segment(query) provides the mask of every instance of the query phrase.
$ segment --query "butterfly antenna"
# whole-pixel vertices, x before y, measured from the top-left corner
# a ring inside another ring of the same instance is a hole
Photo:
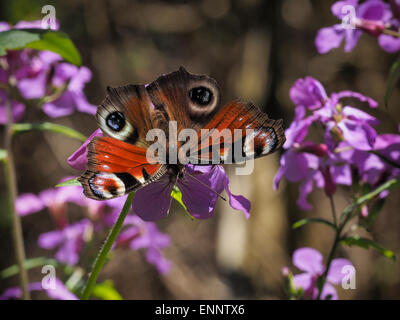
[[[218,193],[203,182],[202,181],[198,179],[194,176],[190,174],[186,171],[185,174],[186,174],[201,184],[214,193],[222,199],[222,200],[227,201],[226,198],[225,198],[219,193]]]

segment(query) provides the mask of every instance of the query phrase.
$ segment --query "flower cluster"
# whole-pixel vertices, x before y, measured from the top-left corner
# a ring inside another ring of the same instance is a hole
[[[343,1],[338,1],[332,5],[331,9],[333,14],[344,22],[347,20],[348,24],[337,24],[331,27],[327,27],[320,29],[316,37],[315,42],[317,49],[319,53],[326,53],[331,50],[340,46],[343,40],[346,42],[344,48],[346,52],[352,51],[363,32],[378,38],[378,42],[382,49],[390,53],[396,52],[400,50],[400,2],[397,0],[390,0],[388,3],[382,0],[369,0],[362,2],[358,0],[345,0]],[[354,7],[354,12],[348,9]],[[351,16],[353,12],[355,16]]]
[[[88,102],[83,92],[84,85],[91,79],[91,72],[86,66],[78,67],[63,61],[60,55],[49,51],[39,51],[31,49],[25,49],[16,51],[9,50],[5,56],[0,57],[0,124],[6,123],[6,104],[9,99],[11,104],[12,116],[14,121],[19,121],[22,117],[25,111],[27,103],[32,100],[50,117],[54,118],[72,114],[75,110],[86,113],[95,114],[96,107]],[[13,26],[14,29],[31,28],[42,28],[40,19],[39,21],[28,22],[22,21]],[[0,22],[0,32],[10,30],[11,26],[4,22]]]
[[[23,216],[37,212],[44,208],[48,209],[55,226],[55,230],[44,233],[39,236],[38,245],[45,249],[56,250],[55,257],[59,262],[73,266],[79,263],[85,248],[93,239],[97,233],[108,230],[115,222],[125,201],[125,197],[101,202],[86,198],[82,192],[82,188],[78,186],[71,186],[45,190],[37,195],[29,193],[20,195],[17,200],[16,207],[19,214]],[[126,218],[123,231],[116,240],[117,247],[128,248],[133,250],[146,249],[146,255],[147,261],[155,266],[161,274],[166,274],[170,268],[170,263],[163,255],[161,250],[167,247],[170,242],[169,236],[161,233],[154,223],[144,221],[131,213]],[[70,223],[68,213],[68,203],[72,203],[85,209],[86,215],[83,219]]]
[[[296,293],[300,290],[302,291],[301,298],[308,299],[317,299],[319,294],[318,285],[318,279],[324,275],[326,268],[323,263],[323,255],[315,249],[306,247],[295,250],[292,257],[292,262],[294,266],[304,272],[293,276],[292,276],[288,268],[284,267],[282,271],[285,277],[292,277],[294,287],[293,289]],[[320,298],[324,300],[328,299],[337,301],[338,297],[335,287],[333,285],[341,284],[346,274],[344,268],[349,267],[354,268],[352,263],[348,260],[342,258],[332,259],[326,278],[327,282],[325,282],[320,294]]]
[[[337,185],[351,186],[355,183],[364,184],[373,188],[391,178],[399,176],[400,170],[393,164],[400,164],[400,153],[398,152],[400,144],[400,134],[378,134],[374,127],[379,122],[376,118],[359,109],[343,104],[342,99],[351,98],[364,102],[372,108],[377,108],[377,102],[370,98],[359,93],[348,91],[342,91],[328,95],[320,82],[310,76],[305,78],[297,80],[290,91],[290,97],[296,106],[294,120],[285,132],[287,140],[283,147],[286,151],[281,158],[281,166],[275,177],[274,183],[276,189],[283,177],[292,182],[301,182],[298,204],[303,210],[310,210],[311,206],[307,200],[307,196],[314,189],[314,184],[318,187],[323,189],[329,197],[335,193]],[[311,125],[321,129],[319,144],[307,139]],[[380,195],[385,196],[386,192]]]

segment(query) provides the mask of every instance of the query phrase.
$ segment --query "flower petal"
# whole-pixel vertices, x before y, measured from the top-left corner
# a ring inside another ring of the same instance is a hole
[[[312,275],[320,275],[323,273],[324,269],[323,261],[323,257],[320,252],[312,248],[304,247],[306,248],[301,248],[296,250],[293,254],[292,261],[294,266],[301,270],[309,273]]]
[[[33,213],[37,212],[43,209],[44,208],[44,204],[39,197],[31,193],[26,193],[19,196],[18,197],[16,203],[16,210],[20,216],[24,216]]]
[[[63,283],[58,279],[56,279],[55,282],[55,288],[51,288],[45,289],[46,292],[49,297],[56,300],[78,300],[78,299],[73,293],[69,291]]]
[[[225,173],[224,185],[225,191],[228,193],[230,206],[234,209],[236,210],[240,210],[245,216],[248,220],[250,217],[250,212],[251,204],[249,200],[243,196],[239,195],[236,195],[232,194],[229,188],[229,179],[227,175]]]
[[[336,25],[332,27],[326,27],[319,30],[315,39],[315,43],[317,50],[320,54],[325,54],[331,50],[339,47],[345,35],[344,29],[340,25]]]
[[[171,264],[169,260],[166,259],[160,251],[155,248],[149,248],[146,253],[146,259],[147,261],[155,266],[160,274],[164,274],[168,273],[171,268]]]
[[[88,153],[87,147],[90,142],[94,137],[98,136],[102,136],[102,133],[100,129],[97,129],[97,130],[93,132],[89,138],[67,159],[67,163],[72,167],[79,170],[85,170],[88,159],[87,158],[87,151]]]
[[[377,135],[376,131],[372,127],[365,123],[361,123],[358,121],[347,119],[343,119],[338,125],[342,132],[344,138],[350,145],[356,149],[367,151],[372,149]]]
[[[331,284],[327,283],[325,283],[325,284],[322,291],[321,295],[321,299],[324,300],[328,299],[329,297],[329,300],[337,300],[338,298],[338,296],[336,290]]]
[[[349,260],[341,258],[336,259],[332,260],[330,268],[327,277],[327,281],[328,281],[334,284],[340,284],[345,274],[342,272],[344,267],[349,266],[353,267],[353,265]]]
[[[164,177],[159,180],[152,183],[136,191],[132,204],[132,208],[135,214],[145,221],[154,221],[162,218],[167,215],[170,204],[171,194],[172,189],[173,185],[169,181],[168,177]]]

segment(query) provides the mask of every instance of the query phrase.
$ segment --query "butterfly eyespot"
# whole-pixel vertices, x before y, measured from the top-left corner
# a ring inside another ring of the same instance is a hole
[[[212,101],[213,95],[210,89],[207,88],[203,86],[199,86],[199,87],[192,88],[189,92],[189,97],[191,101],[199,105],[203,106],[207,105]]]
[[[108,115],[106,119],[106,123],[108,127],[114,131],[120,132],[118,131],[120,131],[124,128],[126,123],[125,118],[125,116],[120,112],[116,111]]]

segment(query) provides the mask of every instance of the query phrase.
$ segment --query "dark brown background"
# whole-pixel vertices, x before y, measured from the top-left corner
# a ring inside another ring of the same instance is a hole
[[[331,1],[290,0],[278,1],[243,0],[159,1],[117,1],[53,1],[62,30],[69,34],[82,54],[83,63],[93,71],[93,78],[85,90],[89,101],[96,105],[104,98],[106,85],[115,86],[131,83],[149,83],[161,74],[176,70],[181,64],[193,73],[205,73],[217,79],[223,91],[223,103],[237,96],[252,101],[263,109],[273,118],[283,118],[287,128],[294,115],[294,106],[287,95],[296,78],[310,75],[320,80],[329,92],[347,89],[367,94],[382,104],[388,71],[396,56],[383,52],[374,38],[364,35],[354,51],[346,54],[341,48],[320,56],[313,43],[318,28],[338,23],[330,11]],[[312,246],[327,255],[334,234],[323,226],[312,225],[292,231],[290,225],[300,218],[315,216],[330,217],[329,203],[320,190],[310,196],[315,209],[303,213],[296,205],[298,186],[282,183],[278,193],[272,189],[273,178],[278,168],[280,154],[255,161],[255,172],[249,176],[236,176],[231,172],[231,189],[248,197],[252,203],[252,217],[248,221],[225,203],[220,202],[213,218],[206,221],[190,221],[176,206],[171,215],[157,224],[172,237],[172,245],[165,251],[174,266],[167,276],[159,276],[139,252],[118,250],[102,273],[100,279],[111,279],[125,299],[211,299],[242,298],[283,299],[281,268],[289,264],[293,250],[303,246]],[[79,142],[56,134],[37,132],[15,138],[15,147],[19,192],[37,192],[55,185],[63,176],[78,174],[66,165],[66,158],[79,146]],[[338,290],[342,299],[400,298],[400,264],[383,258],[373,251],[353,248],[339,251],[341,255],[350,259],[356,267],[357,290]],[[398,194],[392,193],[372,232],[375,238],[396,253],[400,250],[399,233],[400,223]],[[50,256],[50,252],[38,248],[36,242],[39,234],[52,229],[52,223],[47,213],[43,212],[22,218],[27,257]],[[11,22],[41,19],[41,9],[48,1],[7,0],[0,4],[0,20]],[[9,216],[5,209],[4,177],[1,172],[0,225],[0,270],[14,263]],[[380,132],[396,132],[399,119],[399,94],[397,90],[393,95],[389,110],[382,107],[372,113],[383,119]],[[93,117],[79,113],[53,121],[75,128],[88,136],[97,127]],[[349,190],[340,188],[336,196],[337,207],[342,210],[349,200]],[[0,281],[0,292],[18,283],[15,277]],[[42,121],[48,119],[41,112],[34,112],[24,121]],[[71,206],[69,211],[76,220],[84,214],[78,207]],[[37,281],[41,278],[40,269],[30,270],[30,278]]]

